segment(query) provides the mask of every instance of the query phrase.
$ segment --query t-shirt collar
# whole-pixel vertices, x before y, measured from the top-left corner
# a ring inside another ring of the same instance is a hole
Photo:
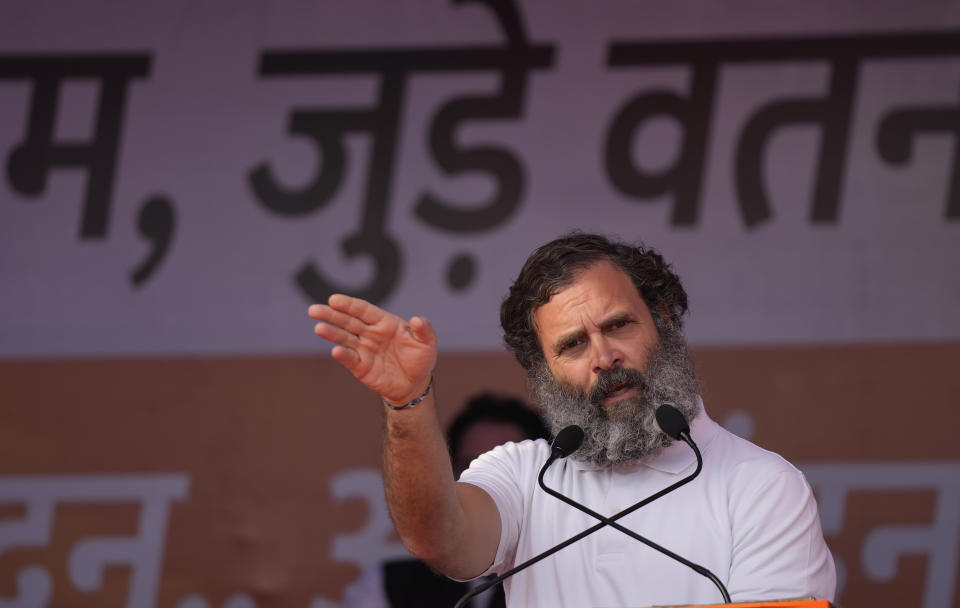
[[[645,467],[672,474],[678,474],[695,466],[696,458],[692,449],[681,440],[675,440],[654,456],[615,466],[616,470],[621,471],[633,470],[639,467]],[[705,454],[716,436],[720,426],[708,416],[701,398],[698,395],[698,413],[690,423],[691,436],[701,452]],[[594,464],[580,462],[574,460],[573,464],[578,470],[589,471],[594,471],[605,468]]]
[[[681,439],[673,442],[653,457],[641,460],[638,464],[660,471],[672,474],[678,474],[694,467],[696,463],[696,457],[693,450]],[[689,422],[691,430],[690,434],[702,454],[706,453],[710,445],[718,433],[719,425],[708,416],[702,401],[698,396],[699,407],[698,412],[694,419]]]

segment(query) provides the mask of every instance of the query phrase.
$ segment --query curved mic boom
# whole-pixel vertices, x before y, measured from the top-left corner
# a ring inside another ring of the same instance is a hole
[[[543,480],[546,470],[554,460],[552,456],[542,468],[538,477],[538,484],[545,492],[571,506],[601,521],[603,525],[608,525],[692,569],[699,574],[709,579],[717,587],[726,603],[731,603],[730,596],[721,581],[709,570],[682,557],[646,538],[618,524],[615,520],[638,507],[632,507],[625,512],[621,512],[613,518],[608,518],[562,494],[546,486]],[[662,405],[657,409],[656,414],[658,424],[665,433],[676,439],[682,439],[694,449],[698,462],[696,474],[702,467],[702,458],[700,453],[689,434],[689,426],[681,413],[670,405]],[[557,440],[569,427],[568,426],[558,435]],[[581,434],[582,442],[582,431],[579,427],[575,427]]]
[[[479,586],[475,587],[463,596],[457,603],[454,608],[462,608],[473,597],[519,572],[608,525],[607,521],[602,521],[594,526],[537,555]],[[609,518],[609,522],[614,522],[644,506],[688,483],[698,476],[702,469],[702,457],[698,448],[687,433],[683,433],[681,437],[695,452],[697,465],[694,471],[686,477]],[[558,456],[551,455],[540,471],[540,479],[547,468]],[[726,602],[731,602],[724,588],[722,593]],[[558,433],[557,439],[563,433],[565,429]],[[553,447],[558,442],[555,438]],[[568,453],[572,453],[579,445]]]

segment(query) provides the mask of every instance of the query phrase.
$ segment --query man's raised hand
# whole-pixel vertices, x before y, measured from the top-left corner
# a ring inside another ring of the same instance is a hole
[[[328,300],[328,305],[316,304],[309,307],[309,316],[318,321],[314,329],[317,335],[335,344],[331,352],[332,356],[366,386],[394,404],[406,403],[421,395],[426,389],[437,358],[437,339],[429,321],[422,317],[413,317],[407,321],[366,301],[341,294],[333,294]]]

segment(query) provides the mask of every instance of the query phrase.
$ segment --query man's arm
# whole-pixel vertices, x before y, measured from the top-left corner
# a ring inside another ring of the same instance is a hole
[[[385,409],[384,452],[384,480],[388,504],[400,537],[410,552],[452,578],[471,578],[483,572],[493,562],[500,536],[499,513],[492,499],[478,487],[455,483],[448,452],[438,419],[434,390],[430,390],[425,399],[414,407],[401,410]],[[414,317],[406,321],[365,301],[336,293],[330,297],[327,305],[314,304],[308,312],[316,321],[315,334],[334,343],[331,356],[366,386],[383,397],[389,403],[400,407],[425,393],[430,383],[437,356],[437,336],[425,318]]]
[[[446,445],[437,420],[434,400],[429,397],[412,409],[387,412],[384,442],[384,475],[386,496],[396,527],[409,551],[438,570],[454,578],[465,579],[480,575],[493,561],[500,536],[499,513],[492,499],[482,490],[472,485],[455,483]]]

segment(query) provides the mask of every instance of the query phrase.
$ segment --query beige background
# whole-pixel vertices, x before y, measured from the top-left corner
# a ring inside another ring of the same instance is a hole
[[[0,475],[184,472],[190,477],[189,497],[172,505],[158,608],[173,608],[188,594],[201,594],[215,607],[239,592],[247,595],[260,606],[305,606],[318,595],[337,601],[344,585],[358,576],[357,566],[330,559],[332,538],[362,528],[369,514],[364,500],[334,501],[327,486],[336,472],[359,466],[379,467],[380,408],[375,397],[357,385],[330,358],[300,356],[12,362],[0,363],[3,406],[0,410]],[[960,461],[956,439],[959,344],[696,349],[694,355],[704,383],[704,397],[712,416],[722,422],[735,411],[747,411],[754,421],[753,440],[798,464],[865,463],[884,461]],[[923,596],[927,558],[921,554],[900,560],[894,580],[883,583],[870,580],[858,566],[863,537],[876,527],[895,523],[929,525],[937,493],[930,491],[858,491],[850,493],[842,535],[827,538],[834,553],[849,564],[843,606],[917,606]],[[54,606],[122,606],[129,572],[121,567],[110,569],[101,591],[83,595],[64,580],[68,548],[83,536],[133,533],[137,509],[134,505],[60,505],[56,513],[54,536],[49,548],[10,551],[0,556],[0,598],[13,595],[13,574],[25,564],[40,563],[56,577]],[[447,354],[442,355],[436,380],[444,421],[469,394],[488,388],[522,397],[525,391],[523,373],[506,354]],[[23,506],[0,504],[0,517],[22,518]]]

